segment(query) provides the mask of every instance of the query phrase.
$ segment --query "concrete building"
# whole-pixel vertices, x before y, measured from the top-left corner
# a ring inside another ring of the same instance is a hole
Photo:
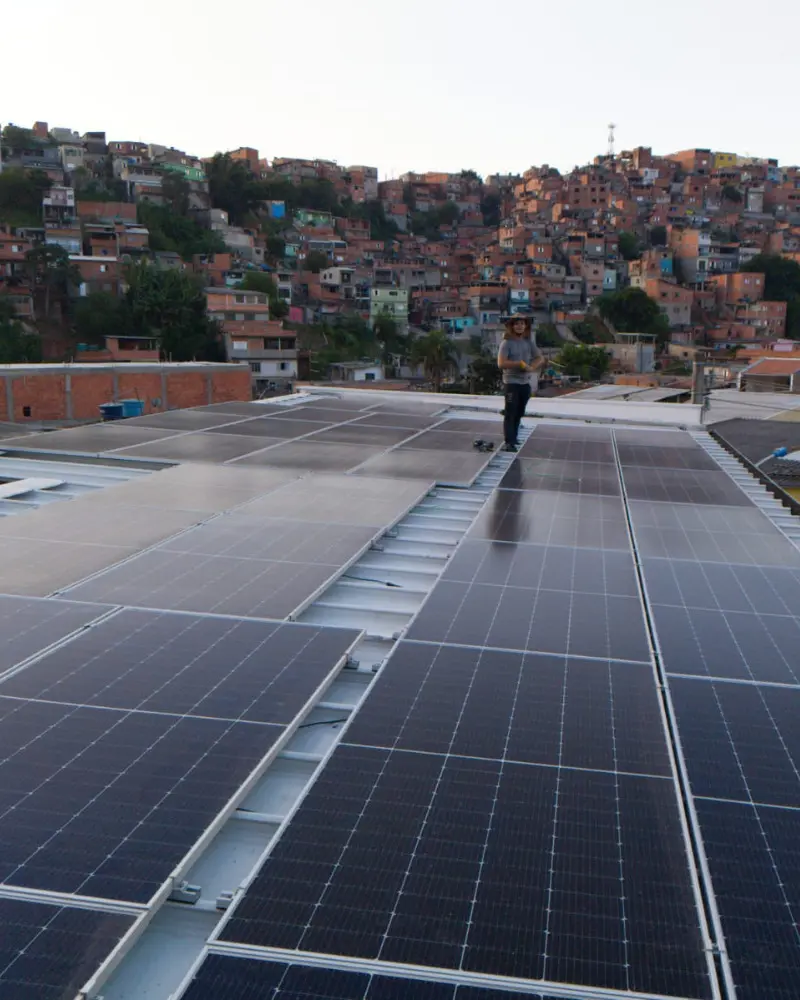
[[[408,326],[409,298],[410,294],[408,288],[384,287],[372,287],[370,301],[370,320],[372,324],[379,315],[387,315],[393,319],[402,333],[407,332]]]

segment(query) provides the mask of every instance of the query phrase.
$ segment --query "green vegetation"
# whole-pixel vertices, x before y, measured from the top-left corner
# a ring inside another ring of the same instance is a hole
[[[3,128],[1,136],[3,149],[31,149],[40,148],[53,145],[53,141],[51,138],[41,139],[37,137],[31,129],[22,128],[12,124],[8,124]]]
[[[15,309],[10,301],[0,297],[0,364],[37,363],[42,362],[42,350],[41,341],[38,335],[27,331],[21,322],[17,321]]]
[[[44,301],[43,312],[45,319],[50,319],[53,299],[59,298],[62,302],[68,298],[71,287],[79,285],[82,279],[79,269],[70,262],[68,250],[54,244],[39,244],[26,253],[26,266],[34,293],[41,292]]]
[[[669,338],[670,333],[668,320],[655,300],[650,298],[642,289],[630,287],[617,292],[605,294],[597,300],[597,306],[601,316],[612,323],[618,332],[635,332],[656,335],[659,343],[665,343]]]
[[[723,200],[736,204],[740,204],[743,200],[741,192],[732,184],[726,184],[722,190],[722,196]]]
[[[175,251],[185,260],[190,260],[194,254],[208,254],[225,252],[226,246],[219,234],[203,227],[190,217],[176,213],[167,206],[143,202],[138,205],[138,221],[149,230],[149,246],[154,251]]]
[[[380,360],[383,364],[391,366],[397,358],[403,358],[409,350],[409,338],[400,333],[394,320],[388,316],[378,316],[372,328],[357,314],[343,314],[335,324],[316,324],[298,330],[298,342],[311,351],[311,370],[313,379],[324,379],[328,377],[330,366],[335,363]]]
[[[480,209],[483,216],[484,224],[488,226],[498,226],[501,221],[501,200],[500,196],[494,193],[488,193],[483,198],[480,204]]]
[[[582,380],[587,381],[598,379],[609,367],[610,358],[607,352],[601,347],[594,347],[581,344],[565,344],[556,359],[557,364],[563,367],[566,374],[579,376]]]
[[[666,246],[667,242],[667,231],[665,226],[661,225],[656,225],[650,230],[649,239],[651,246]]]
[[[468,392],[475,394],[498,394],[501,388],[501,373],[494,355],[484,344],[480,336],[471,336],[470,341],[470,351],[473,357],[467,369]]]
[[[561,347],[564,342],[557,329],[554,323],[544,323],[537,326],[535,332],[535,338],[537,346],[541,348],[554,348]]]
[[[306,257],[304,263],[304,269],[316,274],[327,267],[329,263],[329,259],[327,254],[321,251],[314,250],[309,252]]]
[[[586,320],[573,323],[570,328],[576,339],[585,344],[613,343],[614,339],[603,323],[599,318],[592,316],[588,316]]]
[[[5,168],[0,174],[0,221],[15,226],[42,226],[42,196],[52,185],[45,171],[35,170],[25,170],[17,168]]]
[[[191,275],[179,270],[161,270],[145,261],[129,267],[126,276],[129,287],[124,300],[130,316],[128,329],[137,336],[159,340],[162,358],[174,361],[204,360],[217,361],[224,359],[219,326],[206,314],[206,299],[201,284]]]
[[[740,269],[744,272],[765,273],[765,287],[764,298],[769,301],[786,301],[787,307],[786,336],[800,341],[800,266],[795,261],[773,254],[759,254]]]
[[[206,167],[212,206],[227,212],[231,225],[242,225],[250,214],[255,211],[263,200],[269,196],[265,194],[263,186],[251,173],[244,161],[233,160],[229,154],[217,153]]]
[[[271,319],[281,319],[287,315],[289,307],[285,300],[279,297],[275,281],[268,273],[259,271],[248,271],[239,287],[244,290],[260,292],[267,294],[269,298],[269,310]]]
[[[416,339],[411,345],[410,355],[413,363],[422,365],[428,378],[433,382],[435,391],[440,391],[443,377],[457,366],[457,356],[451,341],[443,330],[433,330],[428,333]]]
[[[79,299],[75,305],[73,321],[75,338],[77,342],[100,347],[104,345],[106,336],[121,336],[134,334],[133,318],[129,300],[106,292],[96,292]]]
[[[460,210],[455,202],[448,201],[438,206],[433,206],[427,211],[413,211],[412,216],[412,223],[411,227],[414,234],[418,236],[423,236],[430,240],[439,240],[441,236],[441,226],[449,227],[456,223],[460,217]]]
[[[629,261],[641,258],[641,250],[639,240],[634,233],[624,231],[619,233],[618,243],[620,253],[624,260]]]

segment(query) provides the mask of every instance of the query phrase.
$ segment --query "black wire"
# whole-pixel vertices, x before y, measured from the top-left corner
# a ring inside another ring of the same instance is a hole
[[[343,719],[333,720],[323,720],[307,723],[299,726],[298,729],[306,728],[319,725],[330,725],[339,724],[347,721],[347,717]]]

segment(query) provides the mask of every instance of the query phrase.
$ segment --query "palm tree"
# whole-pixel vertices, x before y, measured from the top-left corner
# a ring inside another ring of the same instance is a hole
[[[423,365],[426,373],[433,383],[436,391],[440,391],[442,379],[445,374],[457,366],[457,356],[452,344],[447,335],[441,330],[436,329],[414,340],[411,346],[411,358],[414,363]]]

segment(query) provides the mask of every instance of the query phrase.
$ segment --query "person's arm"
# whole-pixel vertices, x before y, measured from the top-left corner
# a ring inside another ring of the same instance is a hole
[[[527,367],[528,372],[536,372],[544,366],[545,360],[543,355],[537,345],[532,344],[532,362]]]
[[[502,341],[498,352],[497,363],[498,367],[502,370],[511,370],[524,371],[528,369],[524,361],[515,361],[508,358],[508,341]]]

